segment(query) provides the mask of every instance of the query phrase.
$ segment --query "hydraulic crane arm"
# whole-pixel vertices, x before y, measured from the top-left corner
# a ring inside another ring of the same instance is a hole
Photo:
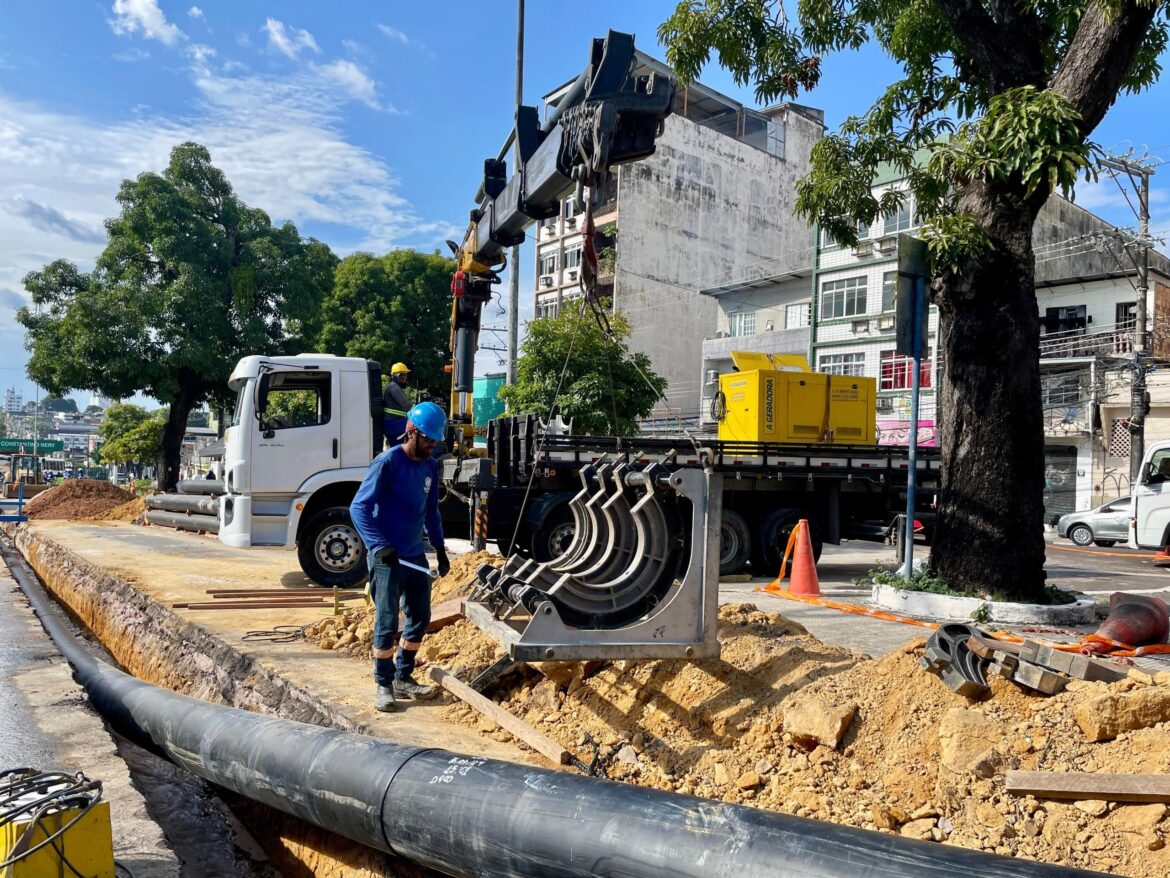
[[[593,187],[604,181],[610,167],[650,156],[672,106],[675,85],[663,75],[635,76],[634,37],[611,30],[605,39],[592,40],[590,62],[542,125],[536,107],[523,106],[518,109],[513,136],[520,163],[510,179],[503,156],[485,161],[483,182],[462,243],[448,242],[456,257],[456,271],[452,283],[452,381],[451,420],[456,429],[457,452],[469,449],[473,440],[472,401],[474,366],[482,310],[499,278],[495,271],[506,263],[505,250],[523,241],[527,226],[558,213],[563,196],[575,188],[580,203],[585,186]]]

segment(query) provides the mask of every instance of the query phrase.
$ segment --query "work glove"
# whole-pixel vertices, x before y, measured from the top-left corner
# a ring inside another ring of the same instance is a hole
[[[444,577],[450,572],[451,566],[444,547],[438,547],[436,550],[437,567],[439,576]]]
[[[397,555],[395,549],[391,547],[384,547],[377,552],[377,561],[388,566],[397,561]]]

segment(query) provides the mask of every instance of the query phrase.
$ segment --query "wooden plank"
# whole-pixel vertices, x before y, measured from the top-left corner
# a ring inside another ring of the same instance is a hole
[[[478,693],[446,671],[436,666],[431,666],[428,670],[428,675],[432,680],[539,753],[558,765],[568,765],[573,756],[560,745],[537,730]]]
[[[432,607],[431,620],[427,629],[427,633],[433,633],[446,627],[463,618],[462,605],[462,599],[455,599],[442,602]],[[404,617],[400,616],[400,624],[404,624]]]
[[[200,610],[257,609],[270,609],[308,607],[328,608],[332,605],[322,600],[305,600],[271,601],[240,601],[236,602],[224,601],[207,603],[183,602],[172,604],[173,608],[179,609]]]
[[[254,592],[216,593],[208,596],[214,600],[241,600],[264,599],[323,599],[333,601],[334,595],[329,592],[311,591],[301,592],[285,590],[268,591]],[[340,600],[350,600],[363,598],[364,594],[360,592],[339,592],[336,597]]]
[[[1170,801],[1170,776],[1106,773],[1060,772],[1010,770],[1006,773],[1005,790],[1016,796],[1032,795],[1038,798],[1154,803]]]
[[[324,588],[262,588],[246,589],[206,589],[206,594],[214,598],[280,595],[295,596],[309,596],[325,598],[332,598],[334,593],[332,589]],[[359,589],[338,589],[337,593],[342,597],[357,597],[364,596],[364,592]]]

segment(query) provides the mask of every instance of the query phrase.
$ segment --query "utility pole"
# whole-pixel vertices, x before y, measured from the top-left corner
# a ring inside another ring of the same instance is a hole
[[[1139,224],[1137,239],[1131,244],[1139,250],[1136,260],[1127,245],[1126,250],[1137,274],[1133,355],[1134,359],[1134,376],[1131,386],[1130,437],[1130,483],[1135,485],[1140,476],[1141,461],[1144,455],[1144,422],[1149,409],[1149,398],[1146,379],[1146,362],[1148,358],[1148,328],[1147,323],[1149,251],[1152,245],[1149,235],[1149,199],[1150,177],[1154,174],[1152,162],[1143,159],[1107,157],[1100,160],[1101,166],[1115,172],[1125,173],[1134,185],[1138,195],[1137,211]]]
[[[509,297],[506,348],[506,385],[514,385],[516,381],[516,365],[518,345],[519,277],[520,245],[511,247],[509,263]],[[525,0],[518,0],[517,46],[515,88],[515,107],[514,124],[523,100],[523,64]],[[513,152],[514,169],[519,169],[521,165],[518,137]]]

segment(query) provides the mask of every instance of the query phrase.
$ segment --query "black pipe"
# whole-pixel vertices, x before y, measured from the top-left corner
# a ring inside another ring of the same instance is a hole
[[[120,732],[159,751],[202,778],[376,849],[402,856],[451,875],[552,878],[698,876],[721,878],[945,878],[1086,878],[1102,874],[1014,859],[571,774],[440,750],[400,746],[378,739],[222,707],[151,686],[94,659],[73,636],[22,562],[4,553],[10,568],[57,646],[73,666],[99,712]]]

